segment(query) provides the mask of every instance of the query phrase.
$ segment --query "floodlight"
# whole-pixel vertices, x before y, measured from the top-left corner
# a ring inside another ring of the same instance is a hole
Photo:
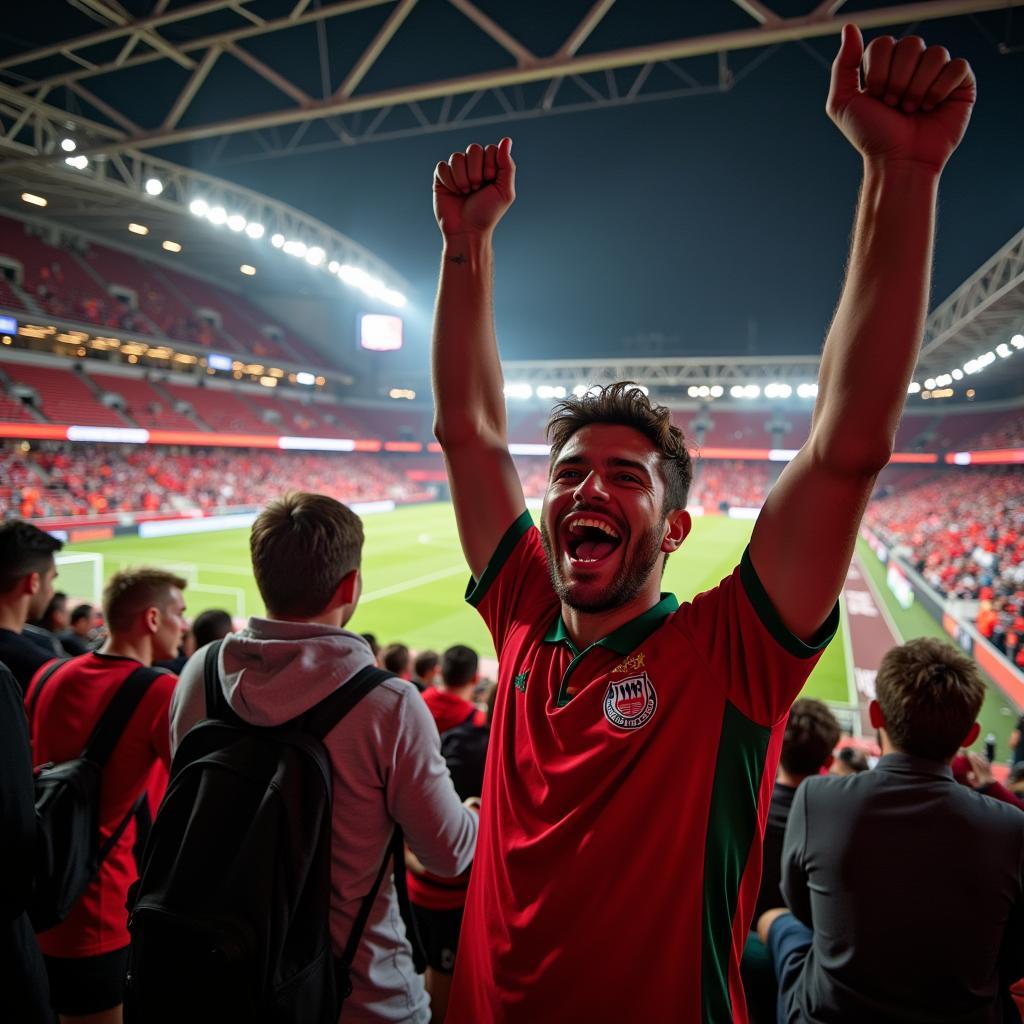
[[[155,197],[161,195],[164,187],[161,180],[155,177],[151,177],[145,181],[145,190],[148,195]]]
[[[265,229],[263,225],[257,222],[249,222],[244,229],[247,236],[254,240],[260,239],[265,234]]]
[[[77,146],[76,142],[70,138],[64,138],[61,143],[61,149],[65,152],[72,153],[76,150]]]
[[[221,206],[213,206],[209,211],[207,215],[209,221],[216,226],[220,226],[225,224],[228,218],[226,210]]]
[[[196,198],[191,201],[189,205],[189,209],[192,214],[199,217],[205,216],[209,209],[208,203],[203,198]]]

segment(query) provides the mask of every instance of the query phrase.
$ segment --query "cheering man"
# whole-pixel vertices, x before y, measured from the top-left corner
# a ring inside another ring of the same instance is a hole
[[[976,94],[970,66],[917,38],[877,38],[865,52],[859,30],[847,25],[833,69],[827,111],[863,159],[864,175],[845,288],[824,348],[810,438],[780,477],[764,505],[741,563],[720,585],[682,606],[659,589],[665,559],[682,545],[692,525],[685,509],[691,464],[679,429],[639,391],[623,383],[556,407],[549,425],[552,464],[538,532],[532,524],[507,443],[502,377],[492,318],[492,234],[515,197],[511,140],[458,153],[436,167],[433,198],[444,245],[433,345],[436,434],[444,451],[463,548],[473,577],[467,598],[485,618],[500,658],[499,686],[483,795],[481,830],[465,915],[448,1020],[457,1024],[515,1021],[746,1021],[738,967],[758,888],[762,823],[774,780],[787,711],[838,623],[837,602],[872,483],[888,460],[919,347],[926,310],[938,179],[966,127]]]

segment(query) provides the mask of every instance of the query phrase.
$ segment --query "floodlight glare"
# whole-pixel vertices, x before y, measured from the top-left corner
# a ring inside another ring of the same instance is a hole
[[[1012,353],[1012,351],[1006,343],[1001,343],[996,348],[997,354],[1002,358],[1008,358]]]
[[[312,266],[319,266],[323,261],[325,257],[325,253],[323,249],[317,246],[312,246],[305,253],[305,260]]]
[[[964,375],[963,370],[956,368],[951,371],[951,376],[953,379],[958,381],[963,379]]]
[[[64,138],[61,143],[61,147],[64,152],[72,153],[76,150],[77,146],[76,142],[70,138]]]
[[[192,214],[199,217],[205,216],[209,209],[208,203],[203,198],[196,198],[191,201],[189,205],[189,209]]]
[[[289,240],[284,243],[283,249],[286,254],[298,257],[304,257],[307,251],[307,247],[305,243],[297,240]]]
[[[917,381],[912,381],[908,387],[908,394],[915,394],[921,392],[921,386]]]
[[[337,274],[340,267],[340,265],[337,260],[331,260],[328,264],[328,271],[333,274]]]
[[[244,230],[246,226],[246,219],[241,215],[236,213],[227,217],[226,223],[230,230],[236,232],[240,232]]]
[[[83,155],[78,155],[65,158],[65,164],[79,170],[83,170],[88,166],[89,162],[87,157]]]
[[[271,243],[274,247],[279,249],[283,247],[285,243],[285,239],[283,235],[279,233],[275,233],[271,238]]]
[[[734,398],[741,398],[745,396],[745,388],[741,385],[733,385],[730,389],[730,396]]]
[[[207,215],[209,221],[216,226],[222,226],[227,222],[228,216],[226,210],[221,206],[214,206],[209,211]]]
[[[154,197],[162,194],[164,186],[161,180],[152,176],[151,178],[147,179],[144,186],[147,194]]]
[[[936,386],[936,382],[934,378],[928,378],[924,383],[925,389],[929,390],[933,390]]]
[[[255,222],[249,222],[245,228],[245,233],[252,239],[257,240],[263,236],[265,232],[265,228],[262,224]]]
[[[1020,334],[1016,334],[1011,339],[1011,343],[1014,348],[1020,349],[1024,348],[1024,335]]]
[[[724,396],[724,387],[720,385],[713,385],[710,389],[710,394],[712,398],[718,398]]]

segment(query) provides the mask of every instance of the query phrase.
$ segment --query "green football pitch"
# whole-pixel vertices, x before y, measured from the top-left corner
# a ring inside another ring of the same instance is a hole
[[[365,518],[366,540],[363,563],[363,595],[349,629],[374,633],[382,644],[401,641],[414,649],[441,649],[462,642],[493,658],[491,639],[477,613],[463,601],[468,574],[458,541],[452,508],[445,504],[406,507]],[[209,607],[222,607],[237,616],[263,613],[263,604],[251,575],[248,553],[248,530],[230,531],[150,539],[130,538],[84,543],[64,550],[69,554],[96,553],[103,557],[102,567],[90,566],[88,562],[62,565],[60,587],[75,596],[84,597],[90,570],[98,567],[101,578],[127,565],[148,564],[173,569],[190,581],[185,594],[190,617]],[[697,519],[684,548],[669,561],[664,586],[683,601],[711,587],[734,569],[750,536],[752,523],[718,516]],[[811,675],[804,692],[847,707],[852,699],[841,630]]]

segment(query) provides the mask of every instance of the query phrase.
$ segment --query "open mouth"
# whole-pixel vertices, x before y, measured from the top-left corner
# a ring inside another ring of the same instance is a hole
[[[621,545],[622,539],[618,529],[610,522],[605,519],[583,514],[568,516],[563,525],[564,544],[572,563],[592,567],[606,559]]]

